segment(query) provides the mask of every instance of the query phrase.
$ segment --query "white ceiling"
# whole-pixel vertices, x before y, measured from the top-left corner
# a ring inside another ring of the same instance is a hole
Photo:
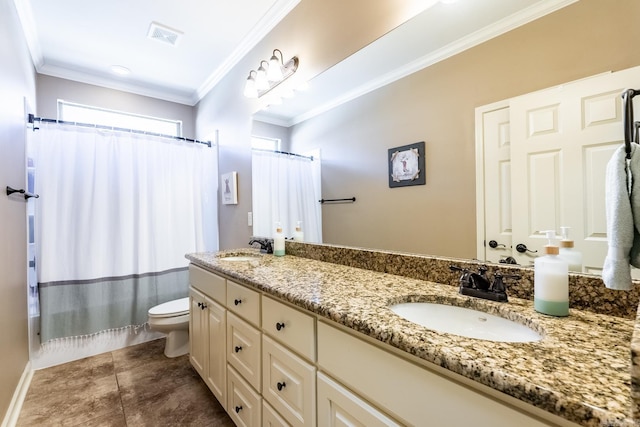
[[[120,0],[98,1],[74,0],[14,0],[20,17],[35,67],[38,73],[107,87],[190,105],[194,105],[301,0],[235,0],[231,1],[185,0],[179,2],[167,0]],[[395,30],[310,81],[310,90],[285,101],[284,105],[267,107],[255,116],[261,120],[286,126],[292,125],[338,105],[574,2],[579,0],[458,0],[452,4],[441,4],[434,0],[425,3],[429,8]],[[152,23],[158,23],[183,33],[175,47],[148,38],[147,33]],[[132,70],[129,76],[118,76],[110,71],[111,65],[121,65]]]
[[[48,75],[104,86],[190,105],[194,105],[258,42],[301,0],[244,0],[222,1],[200,0],[116,0],[98,1],[76,0],[14,0],[37,72]],[[146,37],[152,22],[177,30],[183,34],[174,47]],[[111,72],[111,65],[120,65],[132,70],[128,76],[119,76]]]

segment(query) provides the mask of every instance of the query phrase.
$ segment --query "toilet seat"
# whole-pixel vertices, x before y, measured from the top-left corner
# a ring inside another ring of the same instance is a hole
[[[160,318],[175,317],[184,315],[189,313],[189,297],[179,299],[170,301],[155,306],[149,309],[148,313],[149,317],[154,318]]]

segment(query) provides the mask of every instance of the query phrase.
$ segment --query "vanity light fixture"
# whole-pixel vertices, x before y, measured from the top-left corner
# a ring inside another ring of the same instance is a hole
[[[258,98],[269,92],[296,72],[299,62],[298,58],[295,56],[285,63],[282,52],[278,49],[274,49],[272,56],[269,61],[262,60],[257,70],[251,70],[247,79],[244,90],[244,96],[250,98]]]

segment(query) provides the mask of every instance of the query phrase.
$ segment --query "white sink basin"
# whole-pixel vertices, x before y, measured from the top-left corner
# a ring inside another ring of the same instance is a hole
[[[501,317],[470,309],[443,304],[415,302],[397,304],[390,306],[392,312],[410,321],[436,331],[453,334],[470,338],[502,342],[530,342],[542,340],[542,336],[531,329],[519,323]]]
[[[257,258],[258,257],[248,256],[230,256],[228,257],[224,257],[220,259],[223,261],[247,261],[256,260]]]
[[[260,255],[243,254],[239,255],[220,256],[218,260],[225,261],[235,262],[248,261],[259,260],[261,256]]]

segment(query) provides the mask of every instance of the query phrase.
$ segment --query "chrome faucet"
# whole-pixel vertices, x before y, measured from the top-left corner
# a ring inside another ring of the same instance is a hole
[[[499,302],[507,302],[508,300],[505,283],[504,282],[505,279],[519,279],[521,276],[513,275],[505,275],[495,272],[492,283],[486,275],[487,269],[485,265],[478,267],[478,274],[467,269],[452,265],[450,268],[453,271],[461,271],[462,274],[459,280],[460,284],[459,293],[463,295],[486,299]]]
[[[260,251],[263,253],[272,254],[273,252],[273,244],[271,239],[267,238],[253,238],[249,241],[249,245],[253,245],[254,243],[258,243],[260,246]]]

